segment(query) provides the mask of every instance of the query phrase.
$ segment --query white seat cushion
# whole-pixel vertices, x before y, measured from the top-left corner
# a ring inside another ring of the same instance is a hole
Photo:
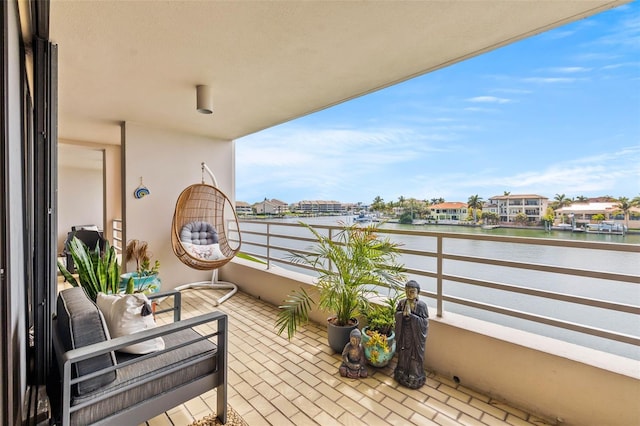
[[[225,258],[224,254],[221,251],[218,243],[214,244],[210,244],[204,245],[187,243],[183,242],[182,244],[186,251],[191,255],[200,259],[209,260],[216,260]]]

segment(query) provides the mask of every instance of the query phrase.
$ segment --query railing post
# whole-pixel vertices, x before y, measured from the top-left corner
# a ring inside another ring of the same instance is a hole
[[[437,299],[437,311],[436,313],[437,317],[442,317],[443,311],[443,247],[443,237],[438,235],[437,240]]]
[[[270,268],[270,225],[267,221],[266,226],[266,238],[267,250],[266,255],[267,261],[267,265],[266,269],[269,270]]]

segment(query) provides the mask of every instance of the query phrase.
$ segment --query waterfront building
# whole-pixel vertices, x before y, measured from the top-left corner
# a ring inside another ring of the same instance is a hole
[[[336,201],[314,200],[301,200],[293,205],[293,211],[298,213],[309,214],[332,214],[343,213],[345,210],[341,202]]]
[[[271,199],[269,200],[265,198],[264,200],[260,202],[254,203],[253,208],[257,214],[265,215],[281,215],[289,212],[289,206],[282,201],[275,199]]]
[[[598,202],[586,202],[588,203],[575,202],[570,205],[555,210],[556,221],[562,221],[564,216],[570,218],[577,224],[585,224],[594,222],[593,216],[598,215],[603,215],[605,220],[615,222],[624,225],[626,224],[623,212],[617,207],[618,201],[600,201]],[[629,211],[629,226],[632,228],[640,227],[640,207],[631,207]]]
[[[430,218],[438,221],[453,222],[462,221],[466,220],[468,213],[468,208],[467,203],[459,202],[446,202],[442,203],[436,204],[430,206]]]
[[[514,222],[517,215],[523,212],[527,217],[527,221],[534,223],[541,221],[546,211],[549,198],[533,194],[510,194],[508,195],[495,196],[489,198],[489,204],[497,206],[497,212],[500,218],[500,222]]]
[[[236,213],[239,215],[249,215],[253,213],[253,210],[250,204],[246,202],[242,201],[236,201],[235,205]]]

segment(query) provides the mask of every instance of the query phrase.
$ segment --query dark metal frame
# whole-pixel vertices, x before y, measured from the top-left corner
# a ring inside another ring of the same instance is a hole
[[[107,354],[129,345],[153,339],[161,336],[205,325],[204,329],[212,329],[217,330],[203,335],[197,340],[214,338],[218,351],[209,355],[215,359],[215,370],[196,380],[175,387],[169,391],[131,406],[97,422],[96,425],[139,424],[165,411],[170,407],[174,407],[208,391],[216,388],[216,411],[218,419],[224,424],[227,418],[228,315],[220,311],[215,311],[180,321],[181,307],[181,293],[173,290],[149,295],[150,299],[174,296],[174,304],[172,308],[156,311],[156,315],[173,310],[174,322],[125,336],[120,337],[65,352],[54,325],[53,340],[60,371],[62,384],[61,405],[61,416],[59,420],[63,426],[70,425],[70,416],[74,411],[96,402],[109,398],[120,393],[127,392],[128,388],[121,388],[102,393],[94,399],[75,406],[71,404],[71,389],[74,384],[91,377],[110,371],[115,371],[130,364],[130,362],[119,363],[114,366],[83,377],[72,377],[73,364],[103,354]],[[157,377],[168,375],[185,367],[188,363],[182,363],[157,373]],[[161,353],[180,348],[177,347],[141,356],[140,362],[144,362]],[[185,342],[181,347],[194,342]],[[146,378],[147,381],[154,379]]]

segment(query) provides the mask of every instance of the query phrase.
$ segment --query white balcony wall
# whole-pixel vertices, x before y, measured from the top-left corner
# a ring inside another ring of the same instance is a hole
[[[453,380],[457,379],[465,386],[496,398],[501,399],[558,424],[575,425],[640,425],[640,381],[636,361],[572,344],[459,315],[448,313],[438,319],[432,306],[426,347],[425,368]],[[301,286],[312,293],[310,276],[274,267],[268,270],[262,265],[237,258],[222,268],[221,279],[236,283],[240,290],[277,306],[287,295]],[[328,315],[315,309],[309,314],[312,321],[323,324]]]
[[[180,193],[188,186],[202,181],[201,163],[205,162],[215,175],[220,189],[235,203],[234,175],[235,151],[233,142],[149,127],[134,123],[124,123],[123,128],[123,162],[124,166],[123,191],[124,214],[123,218],[124,240],[137,239],[147,241],[154,256],[152,261],[157,259],[161,262],[160,275],[163,290],[171,289],[185,283],[211,279],[211,273],[194,270],[181,263],[172,251],[170,233],[175,204]],[[141,177],[143,183],[150,191],[150,195],[137,200],[133,194],[141,183]],[[209,176],[205,173],[205,183],[212,184]],[[136,267],[130,264],[129,269]]]

